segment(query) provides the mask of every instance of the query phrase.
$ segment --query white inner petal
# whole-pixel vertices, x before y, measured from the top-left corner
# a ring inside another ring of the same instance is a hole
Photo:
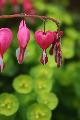
[[[3,70],[3,60],[0,56],[0,63],[1,73]]]
[[[19,59],[20,49],[21,48],[17,48],[16,50],[16,54],[17,60]]]
[[[44,49],[43,54],[43,59],[45,65],[45,63],[46,53]]]

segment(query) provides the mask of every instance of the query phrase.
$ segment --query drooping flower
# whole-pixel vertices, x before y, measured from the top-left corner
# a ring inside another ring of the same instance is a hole
[[[0,0],[0,12],[1,14],[4,13],[5,6],[7,2],[5,1],[7,0]]]
[[[13,36],[12,31],[8,28],[1,28],[0,31],[0,69],[2,73],[2,71],[4,66],[3,63],[3,56],[6,51],[9,47],[12,41]]]
[[[43,52],[40,59],[40,62],[44,65],[45,64],[48,62],[48,57],[47,54],[44,53]],[[44,62],[44,59],[45,59],[45,62]],[[44,54],[45,54],[45,55]],[[43,56],[44,56],[44,57]]]
[[[0,0],[0,8],[4,7],[6,3],[6,0]]]
[[[18,13],[20,11],[20,7],[18,3],[18,0],[11,0],[12,8],[14,13]]]
[[[48,31],[44,33],[43,31],[36,31],[35,35],[35,39],[38,44],[43,50],[41,58],[41,62],[42,64],[46,64],[48,60],[47,54],[46,53],[46,49],[54,42],[54,38],[53,33],[54,32]]]
[[[25,12],[25,13],[30,14],[35,14],[35,10],[31,1],[29,0],[23,0],[23,8]]]
[[[19,46],[19,47],[16,51],[16,56],[19,64],[23,64],[22,63],[24,59],[25,51],[28,43],[30,39],[30,32],[28,28],[26,26],[25,20],[22,20],[19,26],[19,30],[17,35]]]
[[[60,40],[63,35],[63,31],[59,31],[61,32],[53,32],[54,36],[54,42],[53,42],[49,52],[51,54],[49,55],[54,55],[55,59],[55,63],[56,62],[58,67],[60,67],[62,64],[62,58],[61,45],[60,41],[61,42]]]

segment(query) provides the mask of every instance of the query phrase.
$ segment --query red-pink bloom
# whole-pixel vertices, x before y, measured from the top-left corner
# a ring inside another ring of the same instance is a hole
[[[41,61],[43,64],[47,64],[46,63],[48,60],[46,52],[46,49],[54,42],[54,38],[53,33],[54,32],[48,31],[45,33],[42,31],[37,31],[35,34],[35,39],[38,44],[43,50],[42,57],[41,56]]]
[[[30,39],[30,32],[28,28],[27,29],[26,24],[24,20],[22,20],[19,26],[19,30],[17,35],[19,46],[19,47],[16,52],[17,59],[19,64],[22,64],[24,58],[24,54],[28,43]]]
[[[62,64],[62,54],[61,50],[57,52],[57,67],[60,67]]]
[[[0,0],[0,9],[4,7],[6,3],[6,0]]]
[[[1,28],[0,31],[0,69],[2,72],[3,68],[4,65],[3,64],[3,56],[6,51],[9,47],[12,41],[13,36],[12,31],[8,28]]]
[[[44,50],[46,50],[54,41],[54,39],[53,32],[49,31],[48,30],[45,34],[43,31],[36,31],[35,35],[35,39],[39,46]]]
[[[27,14],[32,15],[36,14],[36,11],[32,1],[30,0],[23,0],[23,11]],[[33,26],[35,23],[35,19],[31,18],[27,18],[30,22]]]
[[[20,11],[20,7],[18,3],[18,0],[11,0],[11,2],[13,10],[14,13],[18,13]]]
[[[32,9],[32,5],[30,1],[31,0],[23,0],[23,6],[25,11],[27,11]]]
[[[51,47],[49,52],[51,56],[52,55],[54,54],[55,60],[57,64],[58,67],[60,67],[62,63],[62,58],[61,45],[60,40],[63,35],[63,31],[59,31],[61,32],[53,32],[54,38],[54,42],[52,43],[52,47]]]
[[[13,5],[13,6],[18,4],[18,0],[11,0],[11,2]]]
[[[33,5],[30,0],[23,0],[23,8],[25,12],[25,13],[30,14],[35,14],[35,11]]]
[[[60,46],[60,40],[59,40],[63,35],[63,31],[60,31],[60,35],[58,37],[58,33],[55,31],[54,33],[53,31],[54,39],[54,43],[53,41],[52,46],[49,52],[51,56],[52,54],[53,56],[54,48],[54,47],[56,43],[56,48],[57,50]]]
[[[0,0],[0,14],[3,14],[5,10],[5,6],[7,2],[6,0]]]

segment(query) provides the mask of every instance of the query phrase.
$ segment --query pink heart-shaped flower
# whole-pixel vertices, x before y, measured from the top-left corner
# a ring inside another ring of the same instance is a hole
[[[16,51],[16,56],[19,64],[22,64],[25,56],[25,51],[28,43],[30,39],[30,30],[27,28],[25,20],[22,20],[20,23],[18,32],[17,36],[19,45],[19,47]]]
[[[1,73],[4,67],[3,60],[3,56],[7,49],[9,48],[12,41],[13,36],[12,31],[8,28],[1,28],[0,31],[0,69]]]
[[[46,50],[54,41],[54,37],[53,32],[49,31],[48,30],[45,34],[43,31],[37,31],[35,34],[35,39],[39,46],[44,50]]]
[[[25,48],[27,45],[30,39],[30,32],[26,25],[25,21],[23,20],[20,22],[19,29],[17,36],[19,45],[21,48]]]
[[[12,41],[13,35],[12,31],[8,28],[1,28],[0,31],[0,46],[1,46],[0,50],[3,55],[9,47]]]

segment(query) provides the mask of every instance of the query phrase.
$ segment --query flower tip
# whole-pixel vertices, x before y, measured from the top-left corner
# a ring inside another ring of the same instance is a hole
[[[18,63],[21,64],[22,64],[25,57],[27,53],[27,50],[22,48],[18,48],[16,51],[16,55]]]
[[[41,55],[40,61],[44,66],[48,61],[48,57],[46,55],[45,59],[43,59],[43,55]]]
[[[26,20],[22,20],[19,26],[19,30],[17,34],[18,41],[19,45],[21,48],[25,48],[27,45],[30,39],[30,31],[27,27],[25,21]]]
[[[24,26],[26,26],[25,20],[23,20],[20,22],[19,29],[20,29]]]
[[[0,71],[2,72],[4,67],[3,60],[1,56],[0,58]]]
[[[17,60],[19,64],[22,64],[23,61],[21,57],[19,56],[21,56],[20,53],[20,48],[17,48],[16,53]]]

